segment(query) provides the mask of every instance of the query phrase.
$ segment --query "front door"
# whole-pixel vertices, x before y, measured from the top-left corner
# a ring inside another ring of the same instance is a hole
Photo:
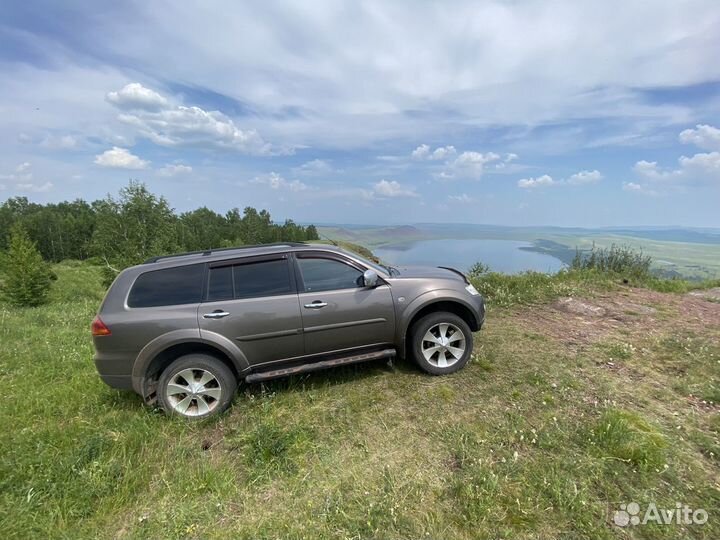
[[[363,287],[362,276],[365,269],[349,259],[325,252],[296,252],[299,299],[301,307],[305,354],[326,353],[373,345],[387,345],[393,343],[395,327],[395,317],[392,297],[389,285],[379,280],[379,286],[371,288]]]
[[[287,254],[228,261],[210,264],[205,301],[199,306],[198,317],[201,332],[216,332],[237,344],[251,365],[274,361],[303,355],[302,323],[292,266]]]

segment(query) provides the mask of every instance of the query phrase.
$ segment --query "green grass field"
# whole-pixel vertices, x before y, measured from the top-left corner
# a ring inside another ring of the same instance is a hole
[[[498,276],[477,284],[491,294],[487,325],[476,337],[475,354],[467,369],[442,379],[422,374],[409,363],[370,364],[241,388],[230,411],[220,419],[190,424],[143,407],[139,397],[105,387],[93,369],[89,324],[103,294],[98,269],[78,262],[57,265],[51,304],[26,310],[0,306],[0,383],[3,400],[0,475],[0,528],[6,538],[406,538],[410,539],[533,538],[720,538],[720,305],[698,297],[630,288],[614,282],[572,277],[503,281]],[[625,530],[610,524],[608,513],[631,501],[674,509],[676,501],[710,512],[706,525],[641,525]],[[564,312],[555,299],[571,295],[605,307],[609,315],[590,320],[580,312]]]

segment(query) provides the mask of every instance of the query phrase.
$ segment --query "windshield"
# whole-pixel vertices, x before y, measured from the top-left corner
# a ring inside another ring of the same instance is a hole
[[[344,250],[355,258],[359,260],[364,264],[378,272],[389,275],[393,275],[393,269],[392,267],[372,262],[366,258],[354,252],[348,252]]]

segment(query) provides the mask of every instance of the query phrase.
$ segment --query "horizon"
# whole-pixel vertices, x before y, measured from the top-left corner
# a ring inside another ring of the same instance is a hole
[[[32,0],[7,6],[0,32],[0,63],[6,84],[0,89],[1,135],[6,144],[0,149],[0,200],[23,195],[37,203],[100,199],[137,178],[179,212],[205,206],[223,214],[232,207],[252,206],[300,223],[389,223],[469,224],[507,227],[719,229],[720,223],[720,66],[713,51],[720,50],[720,14],[715,1],[695,0],[678,5],[612,1],[600,4],[460,1],[440,5],[370,2],[362,4],[220,3],[210,10],[205,3],[135,2],[107,6]]]

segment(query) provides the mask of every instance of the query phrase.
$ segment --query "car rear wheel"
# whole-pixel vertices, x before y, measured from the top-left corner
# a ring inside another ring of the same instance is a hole
[[[419,320],[414,326],[411,333],[411,348],[415,361],[425,372],[435,375],[441,375],[455,372],[463,368],[467,363],[471,355],[473,346],[473,339],[471,330],[465,321],[455,314],[446,312],[436,312],[428,315]]]
[[[177,415],[192,419],[200,419],[219,414],[228,408],[237,389],[237,381],[235,375],[223,362],[212,356],[201,354],[193,354],[179,357],[167,367],[160,376],[157,392],[159,400],[164,410],[171,415]]]

